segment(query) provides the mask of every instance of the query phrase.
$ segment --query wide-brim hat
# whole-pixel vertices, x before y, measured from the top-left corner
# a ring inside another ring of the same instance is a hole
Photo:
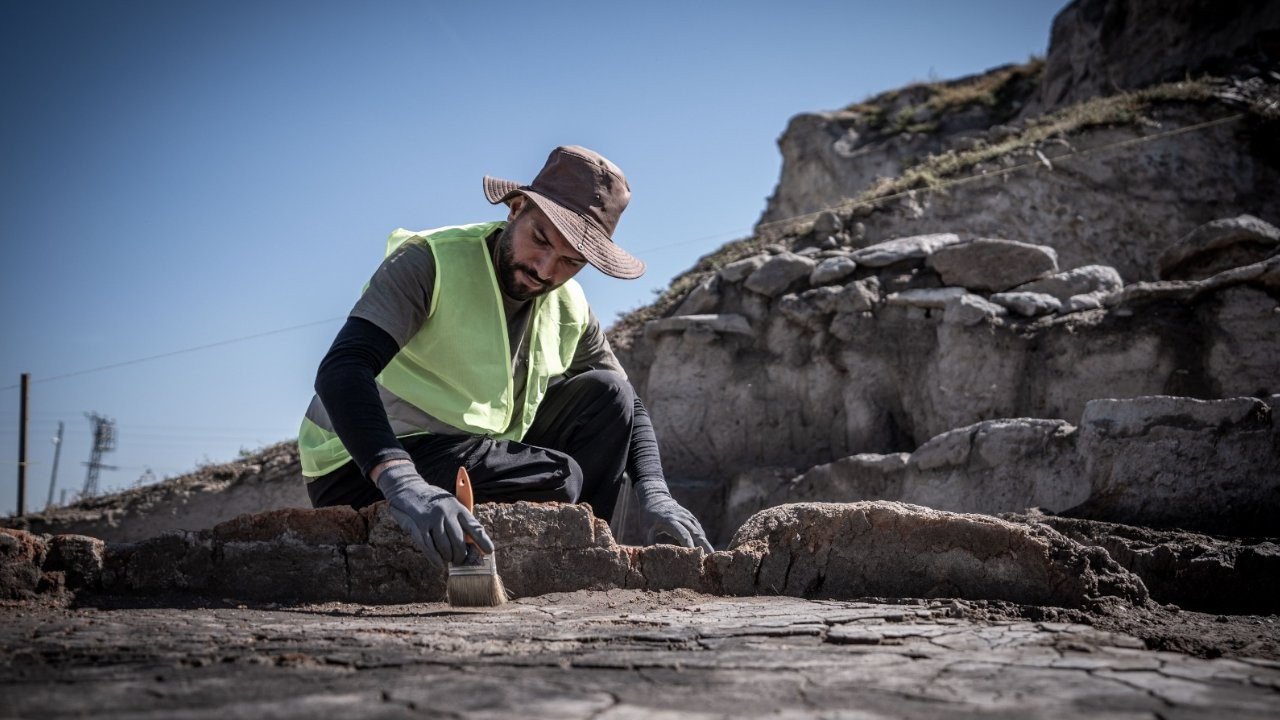
[[[483,177],[484,192],[489,202],[495,204],[509,201],[515,194],[522,194],[542,210],[570,244],[594,266],[607,275],[627,279],[639,277],[645,271],[645,264],[617,245],[612,238],[621,214],[629,202],[630,190],[622,171],[614,164],[594,151],[578,146],[562,146],[554,149],[534,181],[527,185],[488,176]]]

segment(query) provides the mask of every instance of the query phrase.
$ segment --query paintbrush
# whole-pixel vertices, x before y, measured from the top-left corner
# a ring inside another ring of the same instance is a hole
[[[467,547],[465,560],[460,564],[449,563],[446,592],[448,601],[452,606],[487,607],[502,605],[508,598],[496,568],[496,558],[494,554],[485,555],[470,536],[465,536]],[[474,512],[474,497],[470,479],[465,467],[458,467],[455,495],[468,512]]]

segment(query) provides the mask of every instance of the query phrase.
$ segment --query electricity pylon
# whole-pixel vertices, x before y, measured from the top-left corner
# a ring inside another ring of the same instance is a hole
[[[100,469],[114,470],[119,469],[114,466],[105,465],[101,461],[103,453],[113,451],[115,447],[115,426],[114,421],[96,413],[86,413],[86,417],[94,424],[94,441],[89,462],[83,463],[88,467],[85,484],[81,494],[82,497],[91,497],[97,494],[98,488],[98,477]]]

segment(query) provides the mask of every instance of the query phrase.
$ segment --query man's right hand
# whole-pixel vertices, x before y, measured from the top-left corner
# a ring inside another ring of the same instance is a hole
[[[477,519],[450,493],[427,483],[419,474],[412,463],[407,461],[388,466],[376,475],[375,482],[387,500],[392,515],[423,551],[436,554],[445,562],[462,563],[466,555],[465,534],[470,536],[484,553],[493,553],[494,545]]]

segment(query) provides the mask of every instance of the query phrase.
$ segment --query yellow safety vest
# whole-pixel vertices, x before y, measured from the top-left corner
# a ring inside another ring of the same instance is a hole
[[[376,379],[391,394],[461,432],[513,440],[524,438],[551,379],[567,371],[588,321],[588,306],[582,288],[573,280],[533,300],[528,337],[528,373],[522,397],[515,397],[511,348],[501,294],[485,237],[504,223],[484,223],[417,232],[398,229],[388,239],[387,256],[405,243],[422,243],[433,252],[437,273],[428,318]],[[338,468],[351,457],[335,433],[304,417],[299,434],[302,470],[306,477],[318,477]],[[425,428],[396,434],[401,437],[425,433]]]

